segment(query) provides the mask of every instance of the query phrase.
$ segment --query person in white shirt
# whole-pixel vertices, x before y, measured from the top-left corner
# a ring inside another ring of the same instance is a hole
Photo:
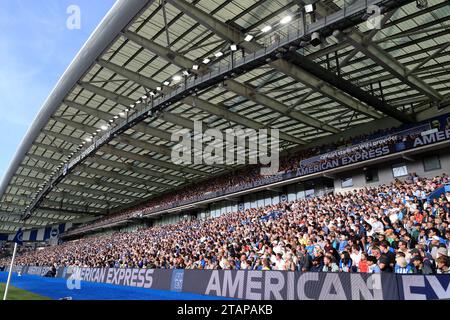
[[[355,246],[352,246],[352,253],[350,255],[351,260],[352,258],[353,266],[358,267],[361,259],[361,252],[357,245],[353,245]]]
[[[285,270],[285,262],[283,258],[281,253],[278,253],[277,255],[276,253],[275,264],[274,270]]]

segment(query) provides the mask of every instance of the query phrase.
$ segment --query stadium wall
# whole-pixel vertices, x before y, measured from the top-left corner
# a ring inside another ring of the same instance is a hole
[[[278,204],[282,200],[292,201],[301,200],[311,196],[319,196],[331,192],[346,192],[364,187],[377,186],[384,184],[388,184],[394,181],[393,167],[400,165],[405,165],[407,174],[417,173],[418,177],[425,177],[429,178],[446,173],[450,173],[450,151],[444,149],[415,155],[414,159],[410,158],[407,159],[400,157],[394,160],[383,162],[366,167],[344,171],[332,177],[299,182],[282,187],[277,190],[267,190],[253,193],[231,200],[221,201],[209,204],[206,208],[201,209],[196,212],[197,218],[202,219],[213,217],[217,217],[223,214],[233,212],[244,209],[255,208]],[[163,216],[154,222],[154,226],[177,223],[185,217],[185,213],[179,214],[171,214]],[[366,171],[375,171],[378,178],[374,181],[370,182],[366,181]],[[435,162],[431,160],[437,160],[439,167],[434,167],[430,169],[425,168],[427,162],[429,164]],[[351,186],[343,187],[343,183],[347,178],[351,178],[352,182]],[[399,176],[398,179],[404,180],[407,176]]]
[[[408,174],[416,173],[420,177],[432,178],[443,173],[450,174],[450,150],[441,150],[414,155],[410,157],[400,158],[386,162],[366,167],[367,171],[376,171],[378,176],[378,180],[370,182],[366,181],[366,176],[363,168],[346,171],[338,174],[334,180],[334,186],[335,192],[344,192],[365,187],[376,186],[390,183],[396,178],[404,180]],[[400,168],[396,171],[401,171],[403,166],[406,168],[405,174],[397,177],[394,176],[394,168]],[[345,186],[344,181],[349,181],[346,179],[352,179],[351,185]]]
[[[403,275],[386,273],[378,274],[356,273],[329,273],[273,271],[229,270],[193,270],[171,269],[75,268],[59,268],[55,277],[67,279],[67,284],[74,288],[82,289],[82,281],[94,282],[171,291],[250,300],[433,300],[450,298],[450,277],[446,275]],[[19,271],[23,274],[42,275],[47,273],[49,267],[16,267],[15,272]]]

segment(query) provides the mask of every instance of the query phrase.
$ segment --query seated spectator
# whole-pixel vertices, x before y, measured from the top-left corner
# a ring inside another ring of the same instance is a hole
[[[368,259],[368,255],[365,253],[361,253],[361,258],[358,265],[358,272],[365,273],[369,272]]]
[[[16,259],[18,265],[44,266],[53,265],[60,267],[161,268],[272,270],[321,271],[325,269],[334,272],[334,263],[344,272],[387,272],[408,273],[408,263],[414,272],[426,274],[446,271],[442,256],[448,261],[450,234],[448,227],[449,213],[444,210],[432,211],[432,205],[425,210],[425,202],[413,195],[424,191],[428,195],[449,180],[445,174],[431,179],[419,178],[411,186],[399,180],[388,184],[294,201],[284,201],[277,204],[227,213],[215,218],[182,220],[174,224],[143,228],[130,232],[118,232],[88,237],[35,251],[19,252]],[[448,207],[447,197],[441,197],[435,204],[440,208]],[[9,259],[0,259],[0,265],[9,265]],[[394,219],[389,219],[394,211],[396,215]],[[417,222],[417,213],[423,217]],[[438,258],[443,268],[437,265]],[[380,232],[373,233],[374,228]]]
[[[334,260],[332,256],[330,254],[326,254],[324,257],[324,265],[322,271],[325,272],[338,272],[340,271],[338,266],[337,265],[333,260]]]
[[[341,258],[339,262],[339,270],[343,272],[352,272],[353,261],[352,260],[350,257],[350,255],[347,251],[343,251],[341,254]]]
[[[450,274],[449,266],[447,257],[441,256],[439,257],[438,257],[436,261],[437,269],[437,273],[440,274]]]
[[[413,273],[426,275],[434,273],[433,272],[433,270],[427,265],[423,263],[423,258],[419,256],[416,256],[411,259],[411,263],[414,267]]]
[[[370,273],[381,273],[381,269],[380,268],[377,264],[377,259],[373,256],[369,256],[367,257],[368,271]]]
[[[409,264],[407,262],[403,254],[398,254],[396,258],[396,263],[394,268],[394,272],[397,274],[409,274],[414,273],[413,267]]]

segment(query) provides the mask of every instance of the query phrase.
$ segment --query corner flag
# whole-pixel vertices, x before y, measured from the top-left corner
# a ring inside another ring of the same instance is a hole
[[[19,228],[13,240],[14,244],[14,248],[11,262],[8,275],[6,286],[5,288],[3,300],[6,300],[11,279],[11,277],[13,269],[14,262],[17,250],[17,246],[23,244],[23,233],[22,228]]]
[[[13,240],[13,242],[17,243],[19,245],[23,245],[23,232],[22,228],[19,228],[19,229],[16,234]]]

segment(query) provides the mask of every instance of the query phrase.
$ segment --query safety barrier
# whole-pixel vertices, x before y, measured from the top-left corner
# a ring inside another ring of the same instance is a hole
[[[96,282],[128,286],[139,287],[233,298],[255,300],[425,300],[450,299],[450,275],[414,275],[351,273],[296,272],[278,271],[228,270],[199,270],[165,269],[86,268],[57,268],[56,277],[67,279],[68,287],[82,289],[82,281]],[[44,275],[49,271],[50,267],[33,267],[15,267],[14,270],[23,274]]]

